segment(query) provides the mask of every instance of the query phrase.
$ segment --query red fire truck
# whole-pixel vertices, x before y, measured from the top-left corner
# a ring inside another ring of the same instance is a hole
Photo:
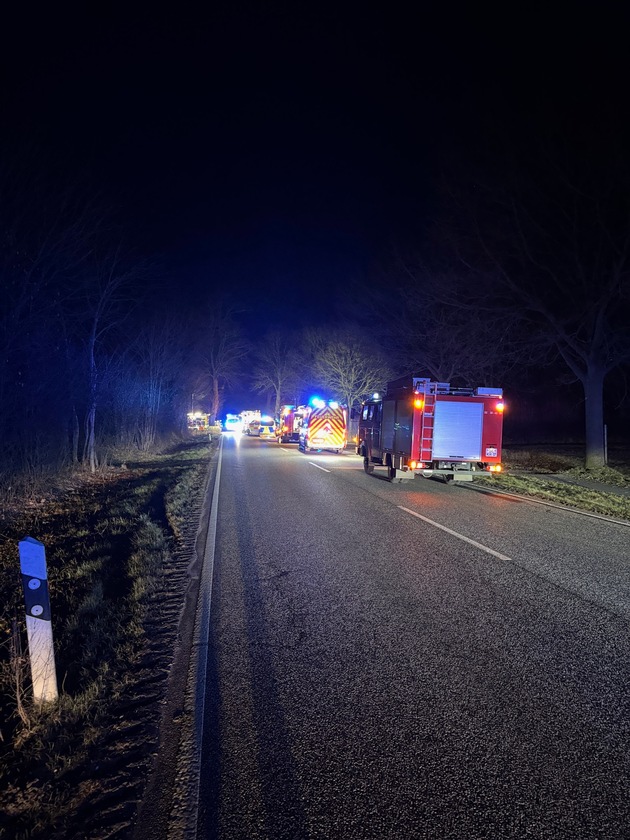
[[[298,443],[300,429],[309,410],[307,406],[301,406],[285,405],[281,407],[279,419],[278,417],[276,421],[276,432],[278,443],[284,444],[289,443]]]
[[[500,471],[504,404],[502,389],[486,387],[470,388],[452,388],[449,383],[434,382],[427,378],[408,376],[389,383],[384,397],[375,397],[363,403],[359,423],[357,453],[363,457],[364,468],[367,473],[373,473],[376,466],[386,467],[389,480],[438,475],[447,480],[471,481],[476,471]]]
[[[334,401],[327,401],[317,398],[313,398],[310,405],[306,407],[307,411],[299,431],[299,451],[306,453],[310,450],[332,450],[337,453],[344,451],[347,441],[347,409]]]

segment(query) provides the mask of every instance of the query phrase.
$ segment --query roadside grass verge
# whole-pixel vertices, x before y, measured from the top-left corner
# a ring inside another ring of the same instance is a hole
[[[630,497],[606,492],[606,485],[630,489],[630,464],[625,453],[621,452],[615,460],[611,459],[614,466],[608,466],[595,470],[586,470],[583,466],[583,454],[581,450],[568,448],[560,452],[551,449],[535,448],[506,447],[504,454],[505,473],[486,475],[475,478],[475,483],[482,487],[510,492],[544,500],[590,512],[630,521]],[[580,485],[580,481],[596,482],[601,488]],[[563,477],[566,481],[555,480],[553,476]]]
[[[71,493],[35,510],[26,509],[16,521],[5,523],[0,546],[0,596],[3,605],[0,617],[0,824],[12,837],[37,838],[58,827],[96,781],[83,778],[80,772],[101,740],[107,736],[111,711],[134,678],[134,671],[146,649],[145,620],[153,598],[169,584],[165,574],[178,548],[182,531],[201,493],[211,451],[209,443],[198,442],[160,456],[78,482]],[[17,542],[26,535],[37,537],[46,547],[57,670],[60,696],[57,702],[38,709],[33,703],[30,692]]]
[[[553,502],[586,511],[630,521],[630,498],[613,494],[589,489],[576,484],[569,484],[527,476],[512,476],[505,474],[498,477],[486,476],[475,479],[475,483],[492,490],[501,490]]]
[[[560,446],[550,446],[546,445],[530,446],[506,445],[503,449],[503,462],[507,471],[520,470],[540,474],[550,474],[567,473],[576,477],[587,478],[609,484],[616,484],[623,486],[630,481],[630,449],[626,447],[615,447],[609,451],[608,465],[597,470],[585,470],[584,465],[584,447],[572,445]]]
[[[623,469],[615,469],[609,466],[607,466],[594,470],[587,470],[583,467],[573,467],[567,471],[567,475],[577,479],[585,479],[599,482],[606,485],[630,488],[630,471],[625,471]]]

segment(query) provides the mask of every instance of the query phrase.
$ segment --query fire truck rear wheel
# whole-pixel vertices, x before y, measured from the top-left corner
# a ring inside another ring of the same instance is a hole
[[[370,463],[369,459],[366,455],[363,459],[363,463],[364,471],[368,474],[373,474],[374,470],[374,466]]]

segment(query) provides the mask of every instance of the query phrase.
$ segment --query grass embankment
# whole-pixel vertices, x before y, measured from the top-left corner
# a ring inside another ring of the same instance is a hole
[[[107,735],[112,710],[135,677],[134,670],[146,651],[145,620],[161,590],[168,588],[167,572],[172,572],[184,524],[201,496],[211,446],[201,441],[183,446],[174,452],[90,476],[78,476],[73,491],[55,501],[41,500],[12,522],[4,522],[0,550],[0,596],[3,606],[0,622],[0,822],[12,837],[32,838],[50,835],[96,786],[96,780],[86,780],[77,773]],[[60,700],[41,710],[33,706],[29,693],[23,598],[19,570],[18,541],[28,534],[46,546]]]
[[[630,521],[630,495],[621,495],[606,490],[612,487],[630,489],[630,465],[623,455],[613,462],[614,466],[605,467],[595,470],[584,470],[582,454],[577,451],[560,453],[543,449],[515,449],[505,448],[504,453],[505,472],[481,477],[475,480],[478,485],[565,505],[581,510]]]

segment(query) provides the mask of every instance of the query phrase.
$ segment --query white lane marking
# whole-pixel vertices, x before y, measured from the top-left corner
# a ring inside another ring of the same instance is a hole
[[[414,511],[403,506],[397,506],[402,510],[447,533],[484,551],[502,560],[512,563],[514,562],[511,558],[461,534],[426,517]]]
[[[313,462],[307,462],[310,464],[325,472],[330,473],[331,471]]]

